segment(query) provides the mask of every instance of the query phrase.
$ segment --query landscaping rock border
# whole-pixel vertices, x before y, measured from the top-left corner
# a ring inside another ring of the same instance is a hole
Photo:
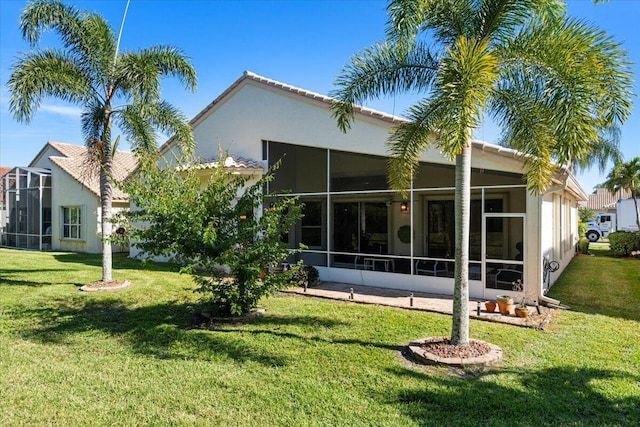
[[[488,353],[473,357],[444,357],[428,351],[422,346],[427,343],[434,343],[448,341],[450,337],[427,337],[409,343],[408,348],[409,352],[414,356],[416,360],[429,364],[443,365],[460,367],[477,366],[489,366],[497,364],[502,361],[503,352],[501,348],[493,344],[479,340],[470,340],[473,342],[486,345],[489,349]]]

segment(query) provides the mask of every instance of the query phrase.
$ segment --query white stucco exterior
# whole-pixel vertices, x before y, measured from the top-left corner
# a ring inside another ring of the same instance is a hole
[[[16,247],[35,249],[95,253],[102,253],[100,218],[101,213],[98,180],[97,176],[86,169],[86,146],[49,141],[34,158],[28,168],[14,168],[19,171],[44,171],[48,174],[46,192],[40,192],[41,203],[46,204],[46,212],[36,212],[32,215],[24,205],[19,207],[28,218],[32,218],[29,226],[35,230],[17,232],[21,238],[14,238],[13,243],[18,242]],[[80,209],[80,223],[75,227],[73,236],[68,232],[66,238],[63,229],[63,209]],[[119,176],[128,172],[121,167],[125,164],[130,170],[136,162],[130,153],[117,152],[117,169]],[[112,204],[112,214],[129,207],[128,197],[118,190]],[[111,249],[115,252],[128,252],[128,246],[113,245]],[[32,224],[40,215],[42,224]],[[43,243],[33,245],[34,239],[42,239]],[[14,224],[14,228],[25,228],[20,224]],[[21,221],[16,217],[12,219],[17,223]],[[25,239],[29,239],[29,245],[25,244]]]
[[[283,146],[312,147],[326,150],[380,156],[387,155],[386,142],[391,130],[402,119],[368,109],[358,109],[350,131],[345,134],[340,131],[331,113],[329,98],[249,73],[245,74],[192,120],[197,147],[196,154],[203,159],[217,158],[219,148],[228,149],[231,155],[266,161],[264,147],[267,142],[275,142]],[[476,172],[476,195],[490,195],[496,185],[505,187],[503,202],[523,207],[510,215],[522,228],[526,240],[522,261],[528,301],[537,300],[546,288],[554,282],[573,256],[578,237],[577,228],[577,203],[587,197],[570,173],[555,180],[557,187],[540,196],[524,190],[523,182],[500,181],[500,174],[521,176],[524,166],[522,157],[514,150],[475,141],[472,156],[472,166]],[[337,268],[332,264],[331,243],[327,243],[326,265],[317,266],[322,280],[449,294],[453,293],[453,278],[414,274],[414,267],[410,266],[410,275],[376,270],[375,263],[371,269]],[[424,236],[419,236],[417,218],[426,218],[426,203],[435,198],[437,187],[415,193],[415,199],[409,200],[411,215],[401,214],[393,208],[399,201],[396,196],[387,199],[390,231],[386,247],[396,258],[394,264],[415,262],[414,255],[424,248]],[[291,182],[296,183],[330,175],[323,165],[328,161],[320,156],[316,159],[306,158],[291,175]],[[421,160],[432,165],[448,165],[442,173],[419,178],[428,185],[451,177],[453,161],[445,158],[434,148],[423,152]],[[491,298],[510,291],[487,288],[488,275],[483,273],[470,281],[470,296],[478,298]],[[548,285],[544,282],[543,259],[559,261],[560,270],[552,274]],[[413,247],[400,241],[396,232],[402,225],[413,225],[412,234]],[[174,141],[169,141],[161,151],[166,153],[174,148]],[[327,242],[332,240],[332,231],[324,231]],[[486,262],[487,254],[483,248],[482,265]],[[322,194],[313,194],[324,203]],[[326,205],[327,217],[333,211]],[[327,192],[327,204],[333,203]],[[343,175],[348,177],[349,171],[345,168]]]

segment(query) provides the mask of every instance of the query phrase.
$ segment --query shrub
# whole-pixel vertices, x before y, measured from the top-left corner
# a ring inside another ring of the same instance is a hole
[[[632,252],[640,250],[640,232],[614,232],[609,235],[610,249],[614,256],[622,257],[631,256]]]
[[[306,286],[313,286],[317,281],[319,277],[319,274],[316,268],[312,266],[302,266],[295,274],[294,272],[291,282],[297,286],[302,287]]]
[[[579,248],[579,252],[583,254],[588,254],[589,252],[589,247],[590,241],[585,237],[581,237],[578,242]]]
[[[269,272],[261,279],[261,274],[266,268],[279,265],[297,251],[288,248],[285,237],[301,215],[301,205],[296,197],[265,195],[266,184],[274,178],[272,169],[251,185],[246,178],[223,171],[225,155],[221,155],[222,160],[216,167],[211,169],[208,181],[202,182],[199,169],[191,164],[178,168],[172,167],[158,168],[152,159],[144,159],[135,178],[128,181],[125,188],[133,204],[143,208],[122,214],[129,220],[133,244],[149,256],[164,256],[181,265],[183,271],[192,275],[212,313],[218,316],[243,315],[256,307],[261,297],[288,286],[299,266],[294,266],[284,274]]]

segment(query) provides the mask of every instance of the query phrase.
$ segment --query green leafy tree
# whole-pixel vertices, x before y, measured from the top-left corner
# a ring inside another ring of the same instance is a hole
[[[602,31],[585,23],[567,18],[563,0],[392,0],[387,7],[389,15],[385,40],[355,55],[337,78],[335,95],[334,113],[340,129],[347,131],[354,116],[353,104],[362,104],[368,99],[408,92],[424,94],[424,98],[407,110],[408,121],[397,126],[389,139],[389,181],[392,188],[404,190],[409,188],[420,157],[427,147],[434,146],[455,160],[455,241],[454,306],[451,339],[455,345],[468,345],[468,283],[470,188],[472,133],[480,124],[484,115],[489,115],[503,128],[503,142],[525,153],[525,177],[530,191],[543,191],[548,187],[559,166],[573,163],[582,164],[615,151],[615,127],[629,116],[632,81],[625,53]]]
[[[594,211],[593,210],[586,207],[580,207],[578,208],[579,220],[580,222],[585,223],[594,219],[596,215]]]
[[[110,237],[112,230],[113,155],[116,147],[112,140],[112,124],[116,124],[128,139],[137,154],[155,150],[158,131],[175,136],[188,151],[194,146],[192,131],[181,111],[160,98],[160,79],[166,76],[177,77],[187,89],[196,90],[196,74],[188,59],[181,51],[169,46],[155,46],[133,52],[119,52],[120,40],[104,18],[94,13],[85,12],[56,0],[34,0],[27,5],[20,18],[20,28],[24,39],[29,42],[33,50],[22,55],[13,65],[8,87],[11,94],[9,107],[16,120],[29,123],[44,97],[59,98],[82,108],[81,128],[89,149],[94,172],[100,175],[102,247],[102,281],[112,281],[112,254]],[[44,30],[53,30],[60,38],[63,49],[38,47]]]
[[[578,225],[579,236],[585,237],[584,236],[586,232],[588,228],[586,223],[594,219],[596,215],[594,211],[586,207],[578,207],[579,220]],[[587,252],[582,251],[585,253]]]
[[[265,185],[273,179],[272,169],[252,185],[247,179],[224,171],[224,155],[218,164],[205,172],[191,164],[180,167],[158,167],[152,158],[145,159],[135,175],[124,186],[134,204],[142,208],[121,214],[130,221],[130,236],[134,246],[142,250],[146,255],[166,257],[184,267],[184,271],[192,274],[206,302],[217,315],[241,315],[253,310],[263,296],[289,285],[291,279],[297,272],[300,266],[294,266],[282,273],[276,274],[274,268],[279,266],[293,254],[284,239],[291,228],[301,217],[301,207],[296,197],[267,195],[264,191]]]
[[[627,162],[620,162],[615,165],[608,175],[606,181],[600,186],[609,190],[610,192],[615,193],[622,189],[630,192],[636,209],[636,221],[640,230],[640,217],[638,213],[638,197],[640,197],[640,157],[636,157]]]

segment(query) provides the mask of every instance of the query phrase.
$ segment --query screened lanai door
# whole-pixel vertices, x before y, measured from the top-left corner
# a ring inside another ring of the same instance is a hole
[[[526,242],[525,237],[525,215],[510,213],[485,213],[483,224],[483,250],[485,267],[483,276],[485,295],[494,297],[503,291],[513,291],[514,282],[523,278]]]

